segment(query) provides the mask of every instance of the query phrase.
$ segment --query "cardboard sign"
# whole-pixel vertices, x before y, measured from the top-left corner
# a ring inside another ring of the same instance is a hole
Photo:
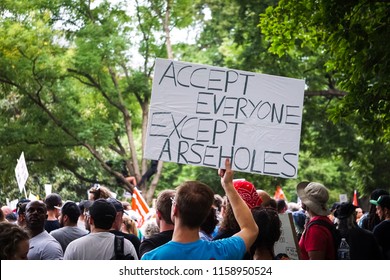
[[[291,213],[284,213],[278,215],[282,223],[281,236],[274,246],[274,251],[275,255],[280,254],[278,253],[283,253],[288,255],[290,259],[298,260],[300,259],[299,254],[299,249],[298,242],[292,215]]]
[[[25,184],[27,180],[29,175],[26,164],[24,154],[24,152],[22,152],[15,169],[15,173],[17,182],[18,183],[19,191],[22,193],[25,187]]]
[[[233,170],[287,178],[297,178],[298,160],[304,90],[305,82],[301,80],[216,67],[162,59],[156,59],[145,152],[145,158],[173,162],[217,168],[224,167],[225,158],[230,158]]]

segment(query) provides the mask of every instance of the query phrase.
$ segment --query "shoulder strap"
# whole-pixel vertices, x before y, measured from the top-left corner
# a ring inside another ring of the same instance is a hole
[[[123,236],[119,236],[115,235],[114,244],[114,250],[116,259],[122,259],[124,255],[124,238]]]

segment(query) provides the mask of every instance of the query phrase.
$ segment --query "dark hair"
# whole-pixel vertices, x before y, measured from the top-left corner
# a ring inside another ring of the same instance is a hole
[[[198,181],[187,181],[180,185],[177,190],[176,197],[176,204],[179,210],[179,215],[181,219],[182,224],[190,228],[195,228],[200,226],[206,218],[209,213],[212,204],[214,199],[214,194],[210,187]]]
[[[223,219],[221,223],[221,229],[229,231],[236,233],[240,231],[240,228],[236,219],[234,215],[233,210],[230,203],[228,199],[226,199],[225,210]]]
[[[66,202],[61,209],[61,213],[64,217],[65,214],[69,218],[70,222],[74,224],[78,222],[78,219],[80,215],[80,210],[77,204],[73,202],[69,201],[70,202]]]
[[[11,223],[3,222],[0,225],[0,260],[8,260],[12,259],[16,251],[20,241],[24,240],[28,240],[30,238],[28,232],[16,225]]]
[[[281,199],[277,199],[279,200],[276,200],[277,209],[278,213],[282,213],[280,212],[285,209],[287,206],[286,202],[284,201],[286,200]]]
[[[200,229],[206,233],[208,235],[212,234],[214,232],[215,228],[219,222],[216,215],[216,209],[212,207],[211,206],[209,213],[203,223],[201,224]]]
[[[96,199],[102,198],[106,199],[112,197],[110,190],[106,187],[96,184],[94,186],[90,188],[89,193],[92,193],[93,195],[93,200],[98,200]]]
[[[251,251],[252,255],[256,249],[262,249],[267,250],[274,255],[274,245],[276,241],[278,241],[281,235],[281,223],[280,219],[276,210],[269,208],[265,208],[260,207],[252,209],[252,213],[253,217],[256,223],[259,228],[259,232],[256,240],[252,246]]]
[[[56,205],[58,207],[62,205],[62,200],[60,195],[56,193],[52,193],[48,195],[47,195],[44,202],[46,204],[47,210],[54,210]]]
[[[156,210],[160,212],[162,219],[168,224],[173,224],[172,220],[171,219],[171,210],[172,204],[171,197],[172,199],[175,195],[175,191],[173,190],[164,190],[158,195],[156,203]]]

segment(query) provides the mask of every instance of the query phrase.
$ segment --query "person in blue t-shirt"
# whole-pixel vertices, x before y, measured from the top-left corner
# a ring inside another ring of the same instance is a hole
[[[171,216],[174,223],[174,233],[171,241],[143,255],[142,260],[207,260],[211,259],[220,260],[230,259],[235,260],[242,259],[244,255],[250,248],[257,236],[258,232],[258,228],[254,220],[249,208],[239,195],[233,185],[233,174],[229,159],[225,159],[225,169],[220,169],[219,174],[221,178],[221,183],[230,202],[237,221],[241,230],[230,238],[214,241],[201,240],[199,237],[200,226],[208,215],[214,199],[214,194],[210,187],[198,181],[189,181],[185,182],[178,187],[175,197],[172,200]]]

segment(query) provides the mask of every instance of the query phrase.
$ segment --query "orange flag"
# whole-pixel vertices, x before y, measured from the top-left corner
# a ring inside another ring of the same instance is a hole
[[[274,199],[281,199],[286,200],[286,198],[282,189],[280,185],[276,186],[275,194],[274,195]]]
[[[134,186],[132,197],[132,206],[131,204],[132,210],[133,210],[137,212],[141,217],[140,221],[138,221],[138,228],[140,228],[143,224],[147,217],[147,216],[150,211],[149,207],[138,189],[135,187]]]
[[[357,192],[358,191],[354,190],[353,200],[352,204],[357,207],[358,207],[358,203]]]

